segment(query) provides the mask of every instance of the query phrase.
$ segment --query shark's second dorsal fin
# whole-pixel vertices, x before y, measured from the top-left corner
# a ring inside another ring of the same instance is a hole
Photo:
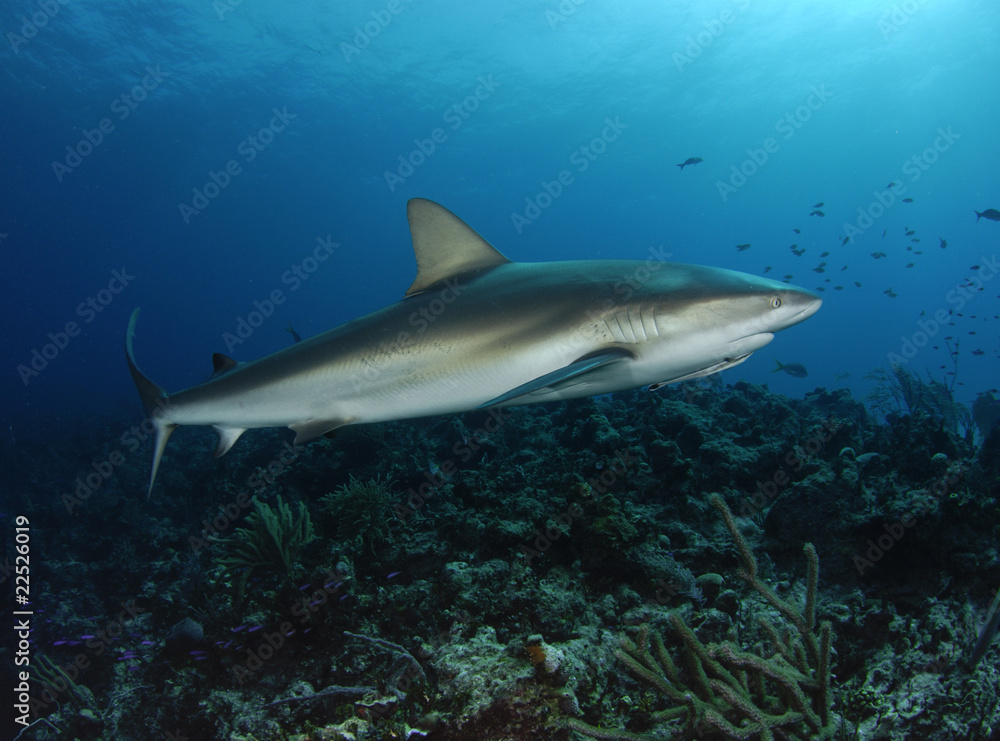
[[[215,378],[231,370],[237,366],[238,362],[231,358],[221,353],[214,353],[212,357],[213,365],[213,372],[211,378]]]
[[[423,292],[435,284],[458,274],[495,267],[509,263],[509,260],[454,214],[433,201],[418,198],[408,201],[408,217],[418,270],[417,277],[404,295],[410,296]]]

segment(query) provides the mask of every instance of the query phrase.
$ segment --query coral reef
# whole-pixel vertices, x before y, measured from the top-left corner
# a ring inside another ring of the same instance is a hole
[[[186,463],[164,470],[158,491],[147,502],[148,458],[139,450],[89,493],[74,482],[115,449],[128,414],[89,421],[100,444],[82,436],[19,433],[17,458],[8,459],[10,506],[34,522],[32,596],[40,616],[31,638],[58,669],[92,692],[104,724],[79,714],[90,706],[67,695],[40,708],[21,740],[187,737],[204,741],[314,739],[582,739],[585,726],[606,737],[753,737],[818,736],[840,720],[847,738],[989,738],[1000,725],[995,643],[985,641],[970,659],[1000,580],[1000,430],[974,441],[939,412],[895,408],[883,421],[844,391],[813,390],[796,401],[754,385],[699,382],[649,393],[631,392],[555,405],[495,410],[348,431],[304,446],[290,446],[283,430],[248,431],[230,455],[213,459],[214,437],[194,429],[176,439],[175,455]],[[722,525],[709,492],[717,492],[733,511]],[[667,685],[691,700],[671,698]],[[233,599],[242,582],[247,598]]]

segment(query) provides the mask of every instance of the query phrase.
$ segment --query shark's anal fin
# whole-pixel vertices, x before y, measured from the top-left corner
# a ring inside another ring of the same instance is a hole
[[[410,296],[420,293],[447,279],[463,273],[484,270],[509,263],[509,260],[454,214],[435,202],[426,199],[414,198],[407,203],[408,218],[418,269],[417,277],[404,295]]]
[[[287,426],[297,434],[293,442],[297,445],[308,441],[325,434],[337,428],[350,424],[350,420],[342,419],[334,419],[330,420],[310,420],[289,425]]]
[[[479,409],[513,401],[547,389],[554,390],[564,386],[582,382],[587,374],[610,364],[633,358],[630,352],[620,349],[609,349],[584,356],[566,366],[538,377],[480,405]]]

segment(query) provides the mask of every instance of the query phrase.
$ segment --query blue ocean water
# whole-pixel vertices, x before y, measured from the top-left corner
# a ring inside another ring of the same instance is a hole
[[[1000,206],[997,89],[999,8],[992,2],[602,2],[587,0],[458,3],[445,0],[282,4],[265,0],[131,3],[84,0],[15,0],[0,7],[0,184],[0,252],[4,285],[3,426],[82,424],[103,413],[142,415],[121,347],[129,313],[142,306],[135,348],[144,371],[170,391],[205,379],[213,351],[249,361],[289,344],[288,323],[306,337],[399,299],[416,273],[404,211],[407,198],[428,197],[450,208],[512,259],[645,258],[653,248],[675,259],[770,275],[824,293],[822,310],[722,377],[729,383],[744,379],[796,397],[817,386],[847,386],[861,396],[871,387],[863,376],[899,355],[911,370],[950,382],[954,367],[947,343],[958,346],[956,397],[965,402],[997,382],[998,224],[973,213]],[[277,290],[281,302],[238,344],[231,337]],[[775,359],[805,364],[808,378],[771,373]]]

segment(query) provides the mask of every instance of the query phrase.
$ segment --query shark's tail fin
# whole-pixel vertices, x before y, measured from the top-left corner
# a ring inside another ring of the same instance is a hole
[[[133,350],[134,331],[140,308],[136,308],[131,315],[126,336],[126,352],[129,369],[140,395],[146,414],[155,427],[155,435],[154,454],[147,499],[151,493],[160,462],[169,437],[177,425],[164,418],[169,405],[169,397],[165,391],[141,372],[135,362]]]

